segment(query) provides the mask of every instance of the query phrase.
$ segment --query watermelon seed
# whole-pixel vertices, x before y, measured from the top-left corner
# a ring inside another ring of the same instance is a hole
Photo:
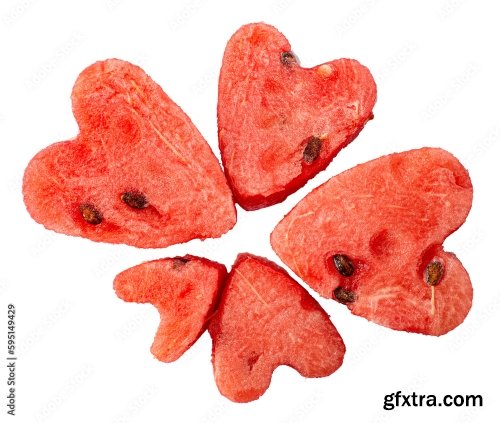
[[[308,141],[306,146],[303,152],[303,159],[305,163],[310,164],[315,161],[320,154],[321,148],[322,143],[320,138],[313,136],[311,136]]]
[[[425,270],[425,281],[429,286],[434,286],[438,284],[442,278],[443,274],[443,266],[441,262],[436,260],[430,262],[427,266]]]
[[[286,52],[282,52],[281,55],[281,63],[285,65],[285,66],[289,66],[297,64],[297,60],[295,56],[292,52],[288,51]]]
[[[88,203],[85,203],[80,205],[79,209],[81,214],[82,214],[83,219],[88,223],[93,225],[97,225],[101,223],[103,219],[102,215],[98,209],[93,205]]]
[[[176,257],[173,262],[172,267],[175,269],[179,269],[183,267],[184,265],[190,261],[189,259],[181,257]]]
[[[354,273],[354,266],[350,259],[346,256],[341,254],[335,254],[333,257],[334,264],[339,273],[343,276],[349,277],[350,276]]]
[[[317,69],[318,74],[322,77],[325,78],[327,78],[332,75],[333,71],[332,67],[331,66],[327,64],[322,64],[324,65],[320,65]]]
[[[147,207],[149,205],[145,195],[137,191],[127,191],[121,195],[121,200],[127,204],[129,206],[136,209],[143,209]]]
[[[342,287],[336,287],[334,291],[334,295],[337,300],[341,303],[343,304],[350,303],[354,302],[356,299],[355,293],[346,289]]]

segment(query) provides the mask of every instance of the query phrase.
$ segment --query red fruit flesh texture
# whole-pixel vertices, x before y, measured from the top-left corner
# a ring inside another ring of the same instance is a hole
[[[239,402],[249,402],[257,399],[268,389],[274,369],[280,365],[290,366],[306,377],[323,377],[329,375],[339,368],[342,363],[345,350],[344,343],[326,313],[314,299],[280,267],[265,259],[247,254],[239,254],[230,274],[217,312],[209,325],[209,332],[213,340],[213,364],[216,383],[221,393],[232,401]]]
[[[301,278],[324,297],[335,298],[334,289],[341,287],[354,293],[355,301],[346,303],[352,313],[393,329],[433,335],[445,334],[460,324],[467,315],[472,303],[472,288],[468,274],[454,254],[443,251],[442,244],[446,237],[462,225],[470,209],[472,200],[472,185],[466,170],[455,157],[442,149],[424,148],[383,157],[355,167],[332,178],[305,197],[276,227],[271,236],[272,247],[282,260]],[[438,284],[432,287],[425,282],[426,267],[433,261],[438,261],[444,266],[444,273]],[[336,253],[349,257],[355,269],[351,276],[342,276],[331,259]]]
[[[289,57],[282,60],[282,54],[291,51],[291,46],[285,37],[274,27],[260,23],[245,25],[234,34],[228,43],[224,54],[219,83],[218,117],[219,141],[224,168],[237,202],[245,209],[254,210],[280,202],[301,187],[311,178],[326,167],[342,148],[351,142],[373,116],[372,111],[376,98],[376,86],[368,69],[355,60],[347,59],[334,60],[311,68],[302,68],[298,63]],[[304,161],[304,151],[312,136],[321,139],[319,154],[314,160]]]
[[[157,307],[161,320],[151,350],[152,354],[159,360],[165,362],[171,362],[177,360],[200,336],[204,332],[207,323],[212,315],[217,304],[222,287],[227,275],[226,269],[223,265],[202,258],[191,256],[186,256],[181,258],[169,258],[146,262],[126,270],[117,275],[114,281],[114,288],[118,297],[128,302],[149,303]]]
[[[207,143],[187,116],[141,68],[115,58],[93,64],[82,72],[76,82],[72,92],[73,111],[81,131],[75,139],[54,144],[39,152],[30,162],[25,172],[23,186],[25,204],[33,219],[56,232],[112,243],[123,243],[139,247],[163,247],[197,238],[219,237],[233,227],[237,219],[231,193],[218,162]],[[140,192],[147,200],[147,207],[140,209],[129,206],[121,198],[125,192]],[[100,224],[90,224],[83,219],[80,209],[81,204],[90,204],[98,210],[102,218]]]

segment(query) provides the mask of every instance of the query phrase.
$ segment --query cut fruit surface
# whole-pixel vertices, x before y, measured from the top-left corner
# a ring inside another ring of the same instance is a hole
[[[169,258],[146,262],[128,269],[117,275],[114,281],[114,288],[118,297],[128,302],[149,303],[155,306],[158,310],[161,321],[151,348],[152,353],[159,361],[170,362],[177,360],[199,337],[205,329],[207,323],[214,311],[227,274],[226,268],[221,264],[198,257],[189,256]]]
[[[301,68],[288,41],[275,27],[261,23],[242,26],[232,37],[228,43],[224,54],[219,83],[218,116],[219,142],[225,171],[238,203],[247,210],[262,208],[279,202],[304,185],[308,180],[326,167],[337,153],[357,136],[367,121],[373,118],[372,110],[376,99],[376,86],[368,69],[355,60],[347,59],[334,60],[311,68]]]
[[[393,329],[436,335],[445,334],[460,324],[467,315],[472,303],[472,288],[468,274],[456,256],[443,250],[442,245],[444,239],[464,223],[472,202],[472,185],[467,171],[454,156],[444,150],[435,148],[424,148],[387,156],[359,165],[336,176],[314,190],[295,206],[276,227],[271,236],[272,247],[282,260],[301,278],[320,294],[346,304],[352,313]]]
[[[329,375],[339,368],[342,363],[345,350],[343,341],[324,310],[310,295],[281,268],[268,260],[248,254],[240,254],[232,268],[217,312],[209,324],[209,331],[213,341],[213,362],[215,379],[220,392],[232,401],[245,402],[256,400],[268,389],[274,369],[280,365],[286,365],[292,367],[305,377],[321,377]]]
[[[112,243],[123,243],[139,247],[163,247],[197,238],[219,237],[233,227],[237,219],[231,193],[218,162],[207,143],[187,116],[141,68],[115,58],[93,64],[82,72],[76,82],[72,92],[73,112],[81,130],[76,139],[54,144],[39,152],[30,162],[25,172],[23,183],[24,202],[33,219],[56,232]]]

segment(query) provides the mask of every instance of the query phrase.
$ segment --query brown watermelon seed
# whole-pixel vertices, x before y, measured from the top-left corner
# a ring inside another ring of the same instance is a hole
[[[313,136],[311,136],[308,141],[306,146],[303,152],[303,159],[305,163],[310,164],[315,161],[320,154],[322,142],[320,138]]]
[[[425,270],[425,281],[429,286],[434,286],[438,284],[442,278],[443,274],[443,264],[439,261],[435,260],[430,262],[427,266]]]
[[[343,276],[349,277],[350,276],[354,273],[354,266],[350,259],[346,256],[341,254],[335,254],[333,257],[334,264],[339,273]]]
[[[354,302],[356,299],[355,293],[344,288],[339,286],[340,287],[335,288],[334,292],[333,292],[335,297],[339,302],[343,304],[350,303]]]
[[[179,269],[183,267],[184,265],[190,261],[189,259],[182,257],[175,257],[172,266],[175,269]]]
[[[286,52],[282,52],[281,55],[281,63],[286,66],[289,66],[297,64],[297,60],[295,56],[292,52],[288,51]]]
[[[84,220],[88,223],[93,225],[97,225],[101,223],[103,219],[102,215],[98,209],[92,204],[88,203],[84,203],[79,206],[80,213],[81,213]]]
[[[149,204],[145,196],[145,195],[140,192],[136,191],[127,191],[121,195],[121,200],[129,206],[136,209],[142,209],[146,208]]]

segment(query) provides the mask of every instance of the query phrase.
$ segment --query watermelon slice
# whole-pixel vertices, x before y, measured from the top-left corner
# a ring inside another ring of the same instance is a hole
[[[232,268],[218,311],[209,324],[209,331],[213,340],[213,362],[215,379],[220,392],[234,402],[249,402],[257,399],[268,389],[274,369],[280,365],[287,365],[294,368],[305,377],[321,377],[329,375],[339,368],[342,363],[345,349],[342,339],[322,308],[312,297],[281,268],[268,260],[248,254],[240,254]]]
[[[139,247],[163,247],[197,238],[219,237],[233,227],[237,219],[231,193],[218,162],[207,143],[187,116],[142,69],[124,61],[112,59],[93,64],[82,72],[77,80],[72,93],[73,111],[81,131],[76,139],[54,144],[39,152],[29,163],[24,176],[23,189],[26,206],[33,219],[50,229],[64,234],[86,237],[96,241],[127,244]]]
[[[472,200],[472,186],[466,169],[448,152],[435,148],[424,148],[383,157],[355,167],[332,178],[309,194],[277,225],[271,236],[272,247],[283,261],[301,278],[320,294],[346,304],[352,313],[393,329],[433,335],[445,334],[460,324],[466,316],[472,304],[472,288],[467,272],[455,255],[444,251],[442,245],[444,239],[462,225],[470,209]]]
[[[232,37],[228,43],[224,54],[219,83],[218,116],[219,142],[225,171],[238,203],[245,209],[254,210],[280,202],[301,187],[311,178],[326,167],[337,153],[357,136],[368,120],[373,118],[372,110],[376,99],[376,86],[368,69],[355,60],[347,59],[334,60],[311,68],[301,68],[288,41],[275,27],[261,23],[242,26]]]
[[[184,257],[168,258],[146,262],[126,270],[117,275],[114,281],[114,286],[117,296],[128,302],[147,303],[152,304],[159,310],[161,321],[151,348],[152,353],[159,361],[170,362],[177,360],[199,337],[204,332],[207,323],[214,311],[224,282],[227,276],[226,268],[221,264],[202,258],[188,255]]]

